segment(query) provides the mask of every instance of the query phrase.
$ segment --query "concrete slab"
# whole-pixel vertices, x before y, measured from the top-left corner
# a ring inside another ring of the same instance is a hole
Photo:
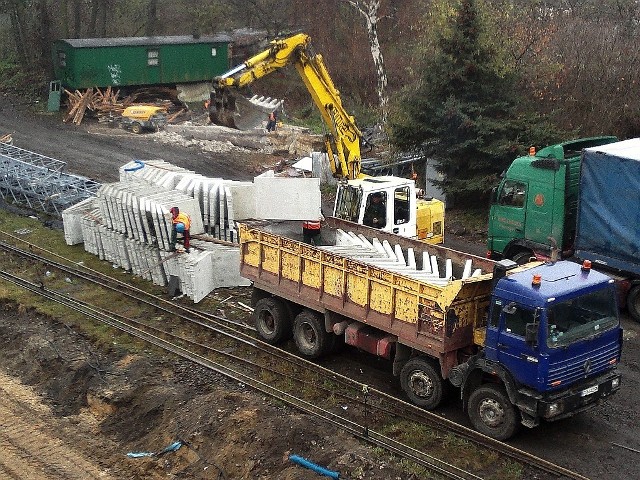
[[[321,203],[320,182],[319,178],[291,178],[258,176],[254,178],[256,205],[256,217],[264,219],[285,220],[312,220],[321,218]]]

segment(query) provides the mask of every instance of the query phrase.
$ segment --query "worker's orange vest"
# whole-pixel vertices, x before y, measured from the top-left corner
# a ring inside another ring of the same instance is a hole
[[[321,227],[321,222],[319,221],[304,221],[303,224],[303,228],[311,230],[319,230]]]
[[[186,214],[181,212],[172,220],[174,225],[178,223],[183,223],[185,227],[185,231],[190,229],[190,221],[191,223],[190,217]]]

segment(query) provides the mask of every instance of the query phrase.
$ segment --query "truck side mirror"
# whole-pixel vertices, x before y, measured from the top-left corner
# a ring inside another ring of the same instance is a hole
[[[527,344],[533,346],[533,347],[537,346],[537,342],[538,330],[539,323],[527,323],[525,327],[525,340]]]

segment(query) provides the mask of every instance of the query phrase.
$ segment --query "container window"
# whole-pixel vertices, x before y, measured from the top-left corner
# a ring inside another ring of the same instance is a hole
[[[61,51],[59,51],[58,54],[58,62],[59,66],[64,67],[66,67],[66,53]]]
[[[159,54],[158,50],[153,49],[155,50],[148,50],[148,60],[147,62],[148,66],[158,66],[159,64]]]
[[[211,50],[211,56],[213,57],[217,56],[217,49],[214,47],[212,47]]]

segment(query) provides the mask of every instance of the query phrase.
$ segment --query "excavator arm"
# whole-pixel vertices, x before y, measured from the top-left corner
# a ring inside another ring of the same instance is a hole
[[[319,111],[328,129],[324,141],[331,168],[334,176],[343,179],[353,179],[362,178],[360,149],[362,134],[355,123],[354,117],[348,114],[342,105],[340,94],[336,88],[325,66],[322,56],[311,52],[310,37],[305,34],[297,34],[287,38],[272,41],[269,48],[220,76],[215,78],[211,95],[209,115],[213,123],[244,129],[252,122],[242,121],[242,116],[262,120],[266,114],[277,109],[282,103],[263,97],[253,97],[249,99],[235,94],[259,79],[281,68],[293,64],[299,74]]]

